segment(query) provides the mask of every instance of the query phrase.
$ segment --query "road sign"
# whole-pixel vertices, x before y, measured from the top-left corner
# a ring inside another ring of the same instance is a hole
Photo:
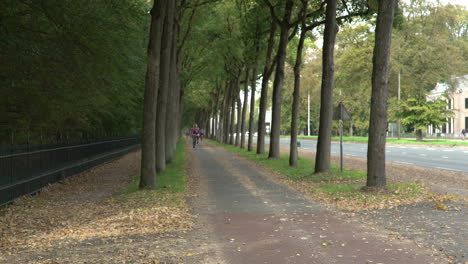
[[[352,119],[351,115],[347,110],[342,102],[340,102],[338,106],[334,109],[333,116],[333,120],[350,120]]]

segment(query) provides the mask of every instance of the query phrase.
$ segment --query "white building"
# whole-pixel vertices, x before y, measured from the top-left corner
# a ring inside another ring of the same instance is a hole
[[[428,126],[427,131],[427,135],[432,135],[440,133],[444,136],[448,135],[453,136],[459,136],[462,129],[468,130],[468,75],[463,76],[454,78],[454,87],[453,92],[449,93],[449,97],[448,101],[449,105],[449,109],[454,109],[454,118],[447,118],[447,123],[443,125],[441,129],[433,127],[432,125]],[[437,98],[444,94],[449,88],[448,84],[442,83],[438,83],[435,88],[431,91],[427,97],[429,100]]]

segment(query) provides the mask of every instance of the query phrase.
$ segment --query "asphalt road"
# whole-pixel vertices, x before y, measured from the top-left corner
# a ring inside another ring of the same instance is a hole
[[[418,166],[431,168],[448,170],[467,173],[468,171],[468,149],[452,148],[445,148],[421,146],[386,145],[386,161]],[[343,154],[345,155],[363,158],[367,158],[367,144],[357,143],[349,143],[343,142]],[[316,140],[299,140],[301,143],[301,147],[308,150],[316,151]],[[331,153],[339,156],[340,150],[339,142],[332,142]],[[288,146],[290,141],[288,138],[281,138],[281,145]],[[265,142],[269,142],[268,137]]]

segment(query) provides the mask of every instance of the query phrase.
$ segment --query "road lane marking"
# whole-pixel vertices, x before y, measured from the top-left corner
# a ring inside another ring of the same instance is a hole
[[[409,165],[413,165],[413,163],[398,161],[394,161],[397,163],[399,163]]]
[[[440,169],[454,171],[458,172],[462,172],[462,170],[455,169],[442,167],[436,167],[434,168]]]
[[[451,152],[455,150],[444,149],[446,150],[442,150],[445,152]]]
[[[463,151],[463,153],[468,153],[468,151]]]
[[[424,156],[424,157],[428,155],[424,154],[419,154],[420,156]]]
[[[442,158],[447,159],[450,157],[444,156],[442,156]]]

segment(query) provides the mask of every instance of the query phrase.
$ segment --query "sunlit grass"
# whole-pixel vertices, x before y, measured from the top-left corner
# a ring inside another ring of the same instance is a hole
[[[314,173],[314,161],[311,159],[299,157],[296,168],[289,166],[289,156],[283,154],[279,159],[269,159],[267,154],[258,155],[254,152],[249,152],[244,149],[210,140],[210,142],[251,160],[282,175],[287,179],[307,184],[309,190],[315,198],[333,204],[341,209],[352,210],[357,210],[393,207],[403,203],[409,203],[417,201],[428,196],[427,190],[421,185],[414,183],[389,183],[385,188],[372,191],[363,191],[365,184],[367,175],[363,172],[354,170],[345,170],[341,172],[338,166],[332,165],[330,173]]]
[[[237,147],[209,140],[214,144],[222,147],[233,152],[250,159],[283,175],[292,180],[305,180],[314,182],[333,181],[344,181],[361,180],[365,178],[365,173],[360,172],[353,170],[344,170],[342,173],[337,166],[332,166],[331,173],[327,174],[313,174],[314,170],[314,161],[310,159],[299,157],[297,162],[297,166],[293,167],[289,166],[289,155],[282,154],[280,158],[276,159],[269,159],[267,154],[257,155],[255,151],[249,152],[245,149],[241,149]]]
[[[122,200],[126,200],[145,201],[151,203],[165,204],[167,206],[177,206],[183,202],[183,194],[186,184],[186,164],[185,141],[181,139],[178,144],[174,154],[173,161],[166,166],[166,170],[157,174],[157,189],[153,190],[149,190],[145,189],[141,190],[139,188],[140,175],[136,175],[131,183],[116,196],[117,199]]]

